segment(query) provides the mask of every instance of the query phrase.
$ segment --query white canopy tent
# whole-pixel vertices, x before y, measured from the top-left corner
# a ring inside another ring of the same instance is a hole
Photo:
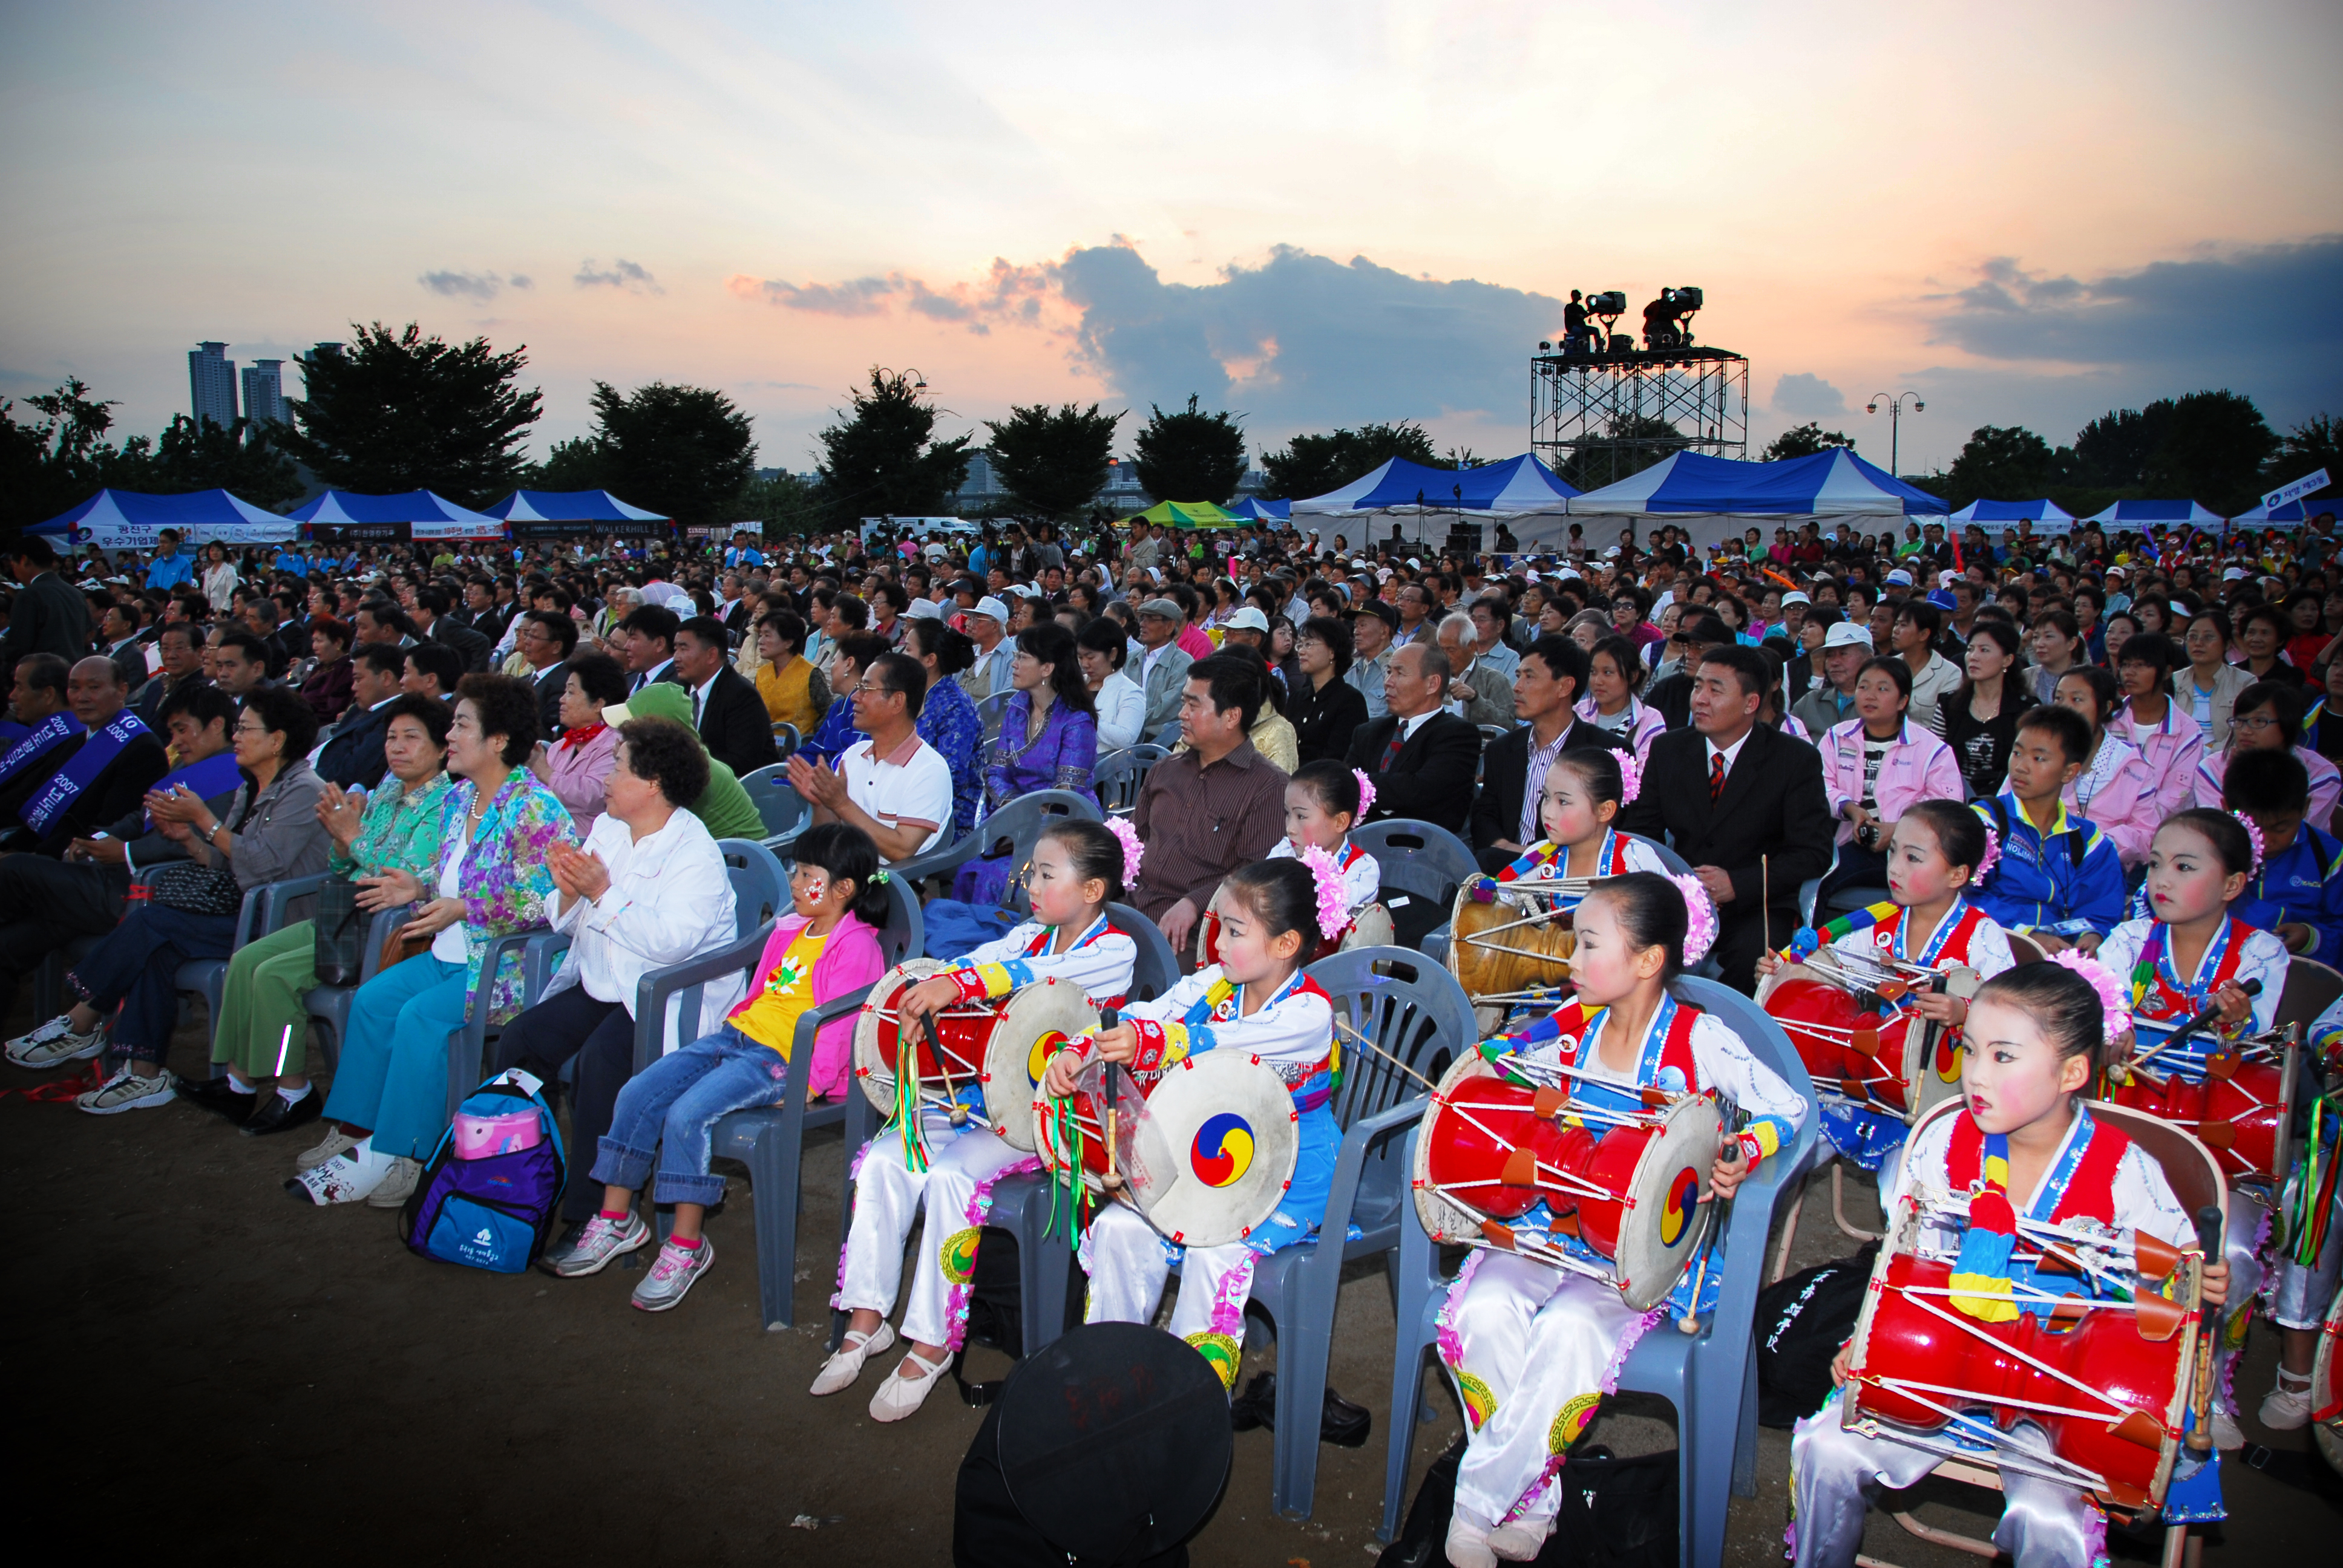
[[[1737,538],[1749,528],[1792,527],[1815,521],[1829,530],[1845,521],[1865,532],[1896,528],[1911,518],[1943,522],[1948,510],[1944,502],[1897,479],[1842,447],[1807,457],[1774,462],[1748,462],[1681,451],[1615,484],[1575,497],[1569,502],[1569,518],[1584,525],[1593,544],[1600,519],[1614,519],[1642,533],[1669,524],[1682,529],[1702,548]]]

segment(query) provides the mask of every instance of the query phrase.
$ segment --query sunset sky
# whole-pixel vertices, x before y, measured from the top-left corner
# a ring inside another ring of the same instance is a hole
[[[1884,464],[1887,417],[1861,411],[1873,391],[1917,390],[1929,408],[1904,424],[1903,470],[1943,466],[1976,425],[2025,423],[2058,443],[2107,407],[2222,385],[2252,396],[2279,427],[2343,401],[2343,9],[2331,1],[2017,5],[1188,5],[1151,15],[1078,5],[48,5],[0,7],[0,106],[11,151],[0,249],[0,397],[23,397],[75,375],[120,404],[121,430],[151,432],[187,407],[186,349],[215,337],[240,362],[290,355],[374,319],[526,348],[547,404],[535,447],[586,431],[593,380],[719,387],[755,417],[762,464],[811,468],[814,434],[870,364],[920,369],[956,433],[1017,403],[1094,399],[1138,413],[1189,396],[1242,413],[1255,452],[1302,431],[1409,417],[1489,458],[1527,447],[1527,352],[1557,331],[1567,290],[1702,286],[1698,337],[1750,356],[1753,446],[1809,417],[1845,429]]]

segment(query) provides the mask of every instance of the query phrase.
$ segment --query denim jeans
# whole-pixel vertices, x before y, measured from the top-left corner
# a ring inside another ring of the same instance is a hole
[[[638,1191],[652,1170],[656,1147],[658,1177],[653,1201],[713,1204],[724,1196],[724,1181],[709,1173],[711,1131],[723,1116],[734,1111],[778,1104],[783,1096],[789,1065],[776,1050],[753,1042],[729,1025],[659,1060],[629,1081],[618,1095],[610,1133],[600,1139],[591,1181]]]
[[[448,1035],[464,1025],[469,991],[466,964],[447,963],[426,952],[397,964],[358,988],[352,1000],[346,1039],[324,1115],[370,1131],[377,1152],[421,1160],[428,1158],[447,1128]]]
[[[67,976],[68,990],[102,1014],[121,1008],[112,1030],[112,1054],[152,1066],[166,1060],[177,1017],[176,970],[185,960],[228,958],[233,950],[236,917],[189,913],[150,902],[136,907]]]

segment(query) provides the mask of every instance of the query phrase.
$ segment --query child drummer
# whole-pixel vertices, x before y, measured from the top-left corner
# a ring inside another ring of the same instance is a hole
[[[1642,768],[1632,755],[1588,746],[1562,751],[1548,767],[1539,799],[1539,823],[1544,837],[1495,875],[1500,885],[1553,879],[1582,879],[1622,875],[1629,871],[1665,872],[1665,866],[1653,844],[1616,830],[1613,825],[1621,809],[1639,798]],[[1562,908],[1574,907],[1578,900],[1564,899]]]
[[[840,1392],[855,1382],[867,1359],[886,1350],[897,1336],[885,1321],[900,1286],[905,1239],[922,1211],[927,1220],[900,1333],[909,1342],[905,1358],[874,1392],[870,1414],[880,1423],[902,1420],[917,1410],[961,1344],[977,1247],[994,1187],[1004,1175],[1039,1169],[1039,1161],[973,1121],[932,1105],[919,1113],[925,1167],[906,1146],[905,1128],[891,1125],[864,1150],[855,1163],[855,1206],[831,1307],[852,1312],[847,1331],[810,1388],[817,1397]],[[1109,927],[1105,910],[1137,872],[1141,851],[1136,834],[1125,824],[1069,820],[1051,825],[1036,842],[1029,884],[1032,919],[902,993],[897,1002],[900,1038],[907,1059],[922,1020],[957,1003],[1001,999],[1050,979],[1079,986],[1096,1006],[1121,1006],[1131,986],[1138,949],[1131,937]],[[965,1110],[983,1111],[982,1087],[971,1083],[959,1097]]]
[[[1696,1313],[1713,1305],[1722,1271],[1697,1259],[1664,1305],[1646,1314],[1630,1310],[1612,1283],[1552,1268],[1517,1253],[1474,1250],[1443,1311],[1437,1344],[1471,1419],[1445,1551],[1456,1568],[1489,1568],[1498,1560],[1534,1560],[1553,1528],[1559,1504],[1557,1477],[1569,1447],[1592,1419],[1633,1346],[1661,1316]],[[1635,871],[1605,882],[1587,895],[1576,911],[1575,1000],[1548,1017],[1501,1040],[1577,1072],[1570,1094],[1594,1110],[1642,1111],[1642,1090],[1718,1093],[1754,1118],[1710,1168],[1710,1192],[1726,1198],[1763,1159],[1778,1151],[1806,1111],[1806,1103],[1720,1021],[1667,994],[1667,981],[1706,951],[1717,930],[1715,909],[1696,880]],[[1552,1244],[1579,1251],[1575,1236],[1554,1233]]]
[[[1312,846],[1298,859],[1273,859],[1246,866],[1224,879],[1217,898],[1222,913],[1219,963],[1202,967],[1160,999],[1131,1006],[1116,1026],[1060,1050],[1050,1064],[1044,1086],[1052,1097],[1068,1095],[1093,1055],[1121,1065],[1144,1086],[1187,1056],[1221,1049],[1252,1054],[1279,1072],[1298,1112],[1299,1151],[1292,1179],[1277,1210],[1242,1243],[1182,1249],[1166,1241],[1134,1209],[1115,1201],[1101,1206],[1085,1232],[1078,1252],[1090,1281],[1086,1322],[1151,1322],[1173,1261],[1182,1264],[1182,1282],[1169,1325],[1210,1362],[1226,1387],[1233,1387],[1242,1354],[1242,1316],[1256,1257],[1309,1240],[1322,1219],[1342,1135],[1329,1105],[1341,1074],[1332,998],[1302,971],[1322,940],[1331,942],[1349,921],[1341,873],[1330,856]]]
[[[2117,925],[2099,951],[2101,960],[2127,983],[2135,1028],[2130,1060],[2196,1083],[2204,1081],[2207,1059],[2226,1040],[2272,1030],[2289,961],[2285,945],[2275,934],[2246,925],[2231,910],[2263,861],[2259,829],[2252,818],[2200,808],[2180,811],[2164,821],[2152,840],[2144,890],[2151,915]],[[2250,1300],[2263,1282],[2255,1245],[2265,1212],[2258,1198],[2234,1189],[2229,1198],[2228,1259],[2240,1302]],[[2223,1338],[2214,1430],[2217,1445],[2230,1451],[2243,1444],[2227,1389],[2229,1363],[2242,1346],[2247,1319],[2241,1312]],[[2217,1005],[2219,1025],[2166,1046],[2178,1023]],[[2247,981],[2258,982],[2258,994],[2247,995]]]
[[[1986,980],[2013,967],[2014,960],[2006,936],[1997,922],[1966,897],[1976,879],[1990,870],[1999,850],[1992,833],[1965,804],[1935,799],[1916,803],[1893,827],[1886,857],[1886,878],[1892,900],[1796,933],[1786,954],[1763,953],[1758,961],[1760,1005],[1781,978],[1809,972],[1789,961],[1811,954],[1825,945],[1858,959],[1886,960],[1926,968],[1966,966]],[[1865,1170],[1879,1172],[1905,1140],[1906,1123],[1899,1115],[1873,1111],[1843,1100],[1828,1099],[1821,1106],[1821,1134],[1841,1156]],[[1907,995],[1909,1010],[1918,1018],[1957,1029],[1966,1017],[1967,1002],[1941,991],[1916,990]]]
[[[1931,1231],[1941,1252],[1957,1251],[1951,1307],[1988,1324],[2049,1307],[2018,1303],[2032,1270],[2011,1251],[2017,1214],[2063,1226],[2103,1226],[2113,1240],[2136,1229],[2183,1249],[2195,1247],[2194,1229],[2156,1162],[2114,1128],[2094,1119],[2081,1102],[2111,1047],[2130,1023],[2120,982],[2094,960],[2065,953],[2055,962],[2017,967],[1986,982],[1971,1002],[1963,1061],[1963,1110],[1934,1120],[1909,1144],[1890,1209],[1908,1191],[1933,1200],[1946,1217],[1954,1201],[1966,1200],[1967,1223],[1945,1217]],[[1846,1568],[1857,1560],[1867,1510],[1886,1491],[1912,1486],[1930,1473],[1944,1455],[1886,1435],[1870,1436],[1844,1428],[1842,1403],[1853,1342],[1833,1363],[1838,1391],[1794,1431],[1791,1554],[1801,1568]],[[2008,1466],[2000,1472],[2006,1503],[1994,1543],[2028,1568],[2087,1568],[2103,1560],[2105,1521],[2084,1491]],[[2019,1456],[2045,1454],[2046,1440],[2038,1425],[2024,1421],[1996,1439],[1996,1451]],[[2203,1301],[2217,1306],[2229,1288],[2227,1265],[2208,1262],[2202,1278]],[[2093,1277],[2061,1272],[2048,1283],[2048,1295],[2088,1288]]]

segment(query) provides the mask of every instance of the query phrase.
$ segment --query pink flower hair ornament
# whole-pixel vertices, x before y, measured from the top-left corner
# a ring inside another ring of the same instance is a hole
[[[2106,1038],[2111,1042],[2134,1029],[2127,991],[2119,978],[2091,956],[2069,949],[2054,955],[2052,961],[2077,974],[2090,985],[2103,1007]]]
[[[1707,954],[1718,933],[1719,920],[1715,905],[1704,886],[1697,876],[1687,873],[1667,877],[1683,896],[1686,907],[1687,925],[1681,961],[1687,966],[1697,964]]]
[[[1376,792],[1367,773],[1363,770],[1353,769],[1353,774],[1358,787],[1359,801],[1354,824],[1363,822],[1376,798]]]
[[[1972,872],[1971,886],[1981,883],[2001,857],[2000,838],[1994,828],[1988,825],[1984,828],[1985,849]]]
[[[1643,778],[1643,769],[1633,752],[1619,753],[1616,759],[1622,780],[1622,788],[1619,803],[1622,807],[1632,804],[1639,798]]]
[[[2251,864],[2248,874],[2258,873],[2266,863],[2266,844],[2261,829],[2251,816],[2242,811],[2231,811],[2230,815],[2244,829],[2251,847]]]
[[[1342,869],[1329,852],[1314,845],[1304,846],[1297,858],[1311,871],[1315,886],[1320,935],[1330,941],[1339,936],[1351,923]]]
[[[1145,849],[1140,837],[1129,821],[1120,817],[1108,816],[1103,825],[1121,846],[1123,861],[1122,881],[1127,891],[1136,886]]]

